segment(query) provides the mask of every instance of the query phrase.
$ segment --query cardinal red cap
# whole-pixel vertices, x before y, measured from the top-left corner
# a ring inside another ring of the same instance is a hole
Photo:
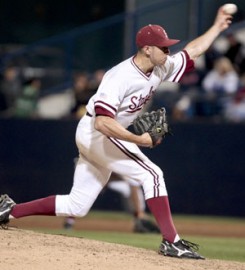
[[[164,47],[168,47],[173,45],[179,42],[180,40],[173,39],[169,39],[165,29],[158,25],[152,25],[150,24],[144,27],[139,30],[136,36],[136,45],[139,47],[143,47],[147,45],[150,46]]]

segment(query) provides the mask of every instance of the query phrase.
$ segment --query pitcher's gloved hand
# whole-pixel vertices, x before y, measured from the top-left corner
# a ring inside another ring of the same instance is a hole
[[[134,130],[137,135],[141,135],[146,132],[150,134],[152,141],[153,147],[159,144],[164,137],[168,134],[172,135],[166,118],[166,111],[164,107],[159,109],[156,111],[148,112],[142,113],[144,114],[138,116],[133,122],[133,124]]]

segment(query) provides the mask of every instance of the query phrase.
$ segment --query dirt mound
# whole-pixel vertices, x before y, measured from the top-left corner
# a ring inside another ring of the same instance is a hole
[[[215,260],[206,260],[202,261],[174,259],[158,255],[156,252],[138,248],[130,247],[124,245],[114,244],[72,237],[51,235],[32,232],[32,231],[11,228],[8,230],[0,230],[0,251],[1,249],[0,264],[1,270],[53,270],[80,270],[84,269],[89,270],[106,270],[110,269],[131,270],[159,270],[183,270],[181,269],[195,270],[214,269],[225,270],[229,269],[236,270],[245,270],[245,266],[243,263]]]

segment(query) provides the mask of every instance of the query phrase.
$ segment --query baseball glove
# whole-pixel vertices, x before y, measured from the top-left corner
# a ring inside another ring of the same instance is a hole
[[[150,135],[152,140],[153,146],[153,147],[157,145],[160,140],[161,139],[165,137],[165,135],[170,134],[172,135],[166,118],[166,111],[164,107],[159,109],[156,111],[148,112],[142,113],[144,114],[138,116],[133,122],[133,126],[134,130],[137,135],[141,135],[147,131]]]

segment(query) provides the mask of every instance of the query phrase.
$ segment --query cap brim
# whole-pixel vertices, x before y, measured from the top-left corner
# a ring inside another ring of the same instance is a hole
[[[156,46],[161,47],[169,47],[178,43],[179,41],[180,43],[180,40],[172,39],[167,39],[169,40],[164,40],[163,42]]]

